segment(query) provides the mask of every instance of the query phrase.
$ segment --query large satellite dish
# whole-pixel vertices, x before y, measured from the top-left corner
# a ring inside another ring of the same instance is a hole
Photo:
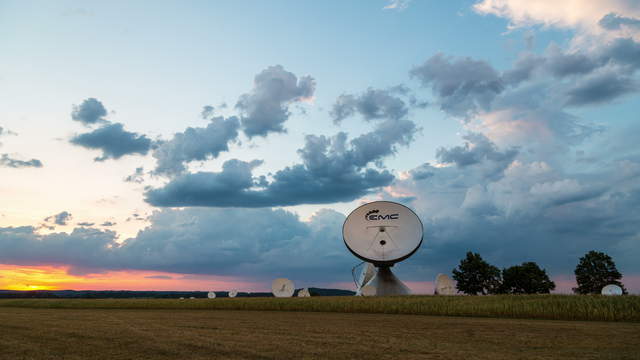
[[[361,293],[366,296],[363,289],[367,285],[372,285],[367,292],[375,291],[376,295],[400,295],[409,294],[410,290],[391,272],[390,267],[396,263],[404,260],[416,252],[423,240],[423,224],[415,213],[407,207],[398,203],[387,201],[377,201],[362,205],[351,212],[347,217],[343,225],[343,237],[346,247],[357,257],[368,263],[372,263],[378,270],[374,277],[366,283],[357,284],[362,289]]]
[[[211,292],[208,292],[207,296],[209,299],[213,299],[216,298],[216,293],[213,291],[209,291]]]
[[[233,298],[237,296],[238,292],[238,291],[234,289],[235,290],[230,290],[228,293],[228,297]]]
[[[295,290],[294,284],[291,280],[284,278],[276,278],[272,283],[272,292],[275,297],[291,297]]]
[[[423,236],[423,226],[419,218],[412,210],[405,206],[394,202],[384,201],[377,201],[363,205],[352,211],[345,221],[343,227],[343,237],[346,246],[353,254],[364,261],[372,263],[377,266],[384,265],[392,265],[409,257],[418,249],[422,242]]]
[[[621,287],[617,285],[613,284],[609,284],[609,285],[604,286],[601,291],[602,296],[603,295],[610,296],[616,296],[623,295],[623,291]]]
[[[443,274],[438,274],[436,278],[435,291],[435,295],[455,295],[457,290],[453,281],[447,275]]]

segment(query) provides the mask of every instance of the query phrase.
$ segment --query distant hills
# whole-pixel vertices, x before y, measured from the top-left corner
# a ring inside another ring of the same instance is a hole
[[[0,290],[0,298],[82,298],[86,299],[123,298],[188,298],[192,297],[197,298],[207,298],[208,292],[204,291],[139,291],[117,290],[98,291],[90,290],[35,290],[29,291],[7,290]],[[349,290],[335,289],[309,288],[311,296],[352,296],[356,293]],[[239,292],[236,297],[273,297],[272,292]],[[228,297],[228,291],[215,291],[217,297]],[[296,296],[301,289],[296,289],[293,296]]]

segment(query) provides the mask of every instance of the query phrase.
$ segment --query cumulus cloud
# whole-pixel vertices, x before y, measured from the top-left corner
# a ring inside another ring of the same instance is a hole
[[[493,162],[488,156],[467,166],[435,166],[425,164],[409,172],[410,176],[398,180],[389,188],[389,192],[413,195],[407,202],[422,218],[426,231],[424,249],[405,262],[412,272],[433,274],[433,268],[452,269],[467,250],[477,251],[497,266],[506,266],[527,260],[534,260],[557,273],[571,273],[579,257],[589,250],[596,249],[610,253],[627,273],[640,271],[635,260],[639,249],[628,246],[640,236],[635,225],[640,219],[635,209],[640,203],[640,188],[634,178],[640,174],[640,158],[637,149],[634,155],[628,155],[628,160],[621,161],[614,156],[599,161],[598,166],[572,168],[568,152],[562,161],[547,162],[544,158],[532,159],[519,153],[498,171],[500,175],[491,175],[496,171]],[[503,154],[506,149],[492,148]],[[467,150],[465,146],[460,146],[461,152]]]
[[[489,64],[483,61],[474,60],[468,57],[464,58],[454,59],[439,53],[430,58],[423,64],[412,69],[410,75],[416,78],[426,87],[431,87],[439,102],[442,110],[454,116],[460,116],[464,117],[476,114],[479,111],[489,111],[492,100],[504,90],[504,85],[499,73]]]
[[[134,173],[124,178],[124,181],[127,182],[135,183],[139,184],[144,182],[144,168],[142,167],[137,167],[134,172]]]
[[[106,221],[102,223],[101,222],[100,226],[107,227],[115,226],[118,223],[110,221]]]
[[[333,121],[337,124],[346,118],[358,113],[367,121],[386,118],[395,119],[399,119],[405,117],[408,112],[408,107],[401,97],[395,96],[391,90],[383,90],[370,88],[360,95],[343,94],[338,97],[330,112]]]
[[[8,129],[4,128],[1,125],[0,128],[0,137],[10,135],[16,135],[18,134]],[[0,141],[0,146],[2,146],[2,144]]]
[[[39,168],[43,166],[42,162],[37,159],[32,159],[25,161],[13,158],[11,158],[7,153],[1,155],[0,160],[0,167],[21,168],[25,168],[30,167]]]
[[[351,275],[349,271],[356,261],[346,250],[341,239],[341,227],[345,216],[332,210],[321,210],[314,215],[309,222],[303,222],[294,214],[283,210],[263,209],[236,209],[189,208],[181,210],[167,209],[153,213],[150,226],[139,232],[137,236],[118,244],[115,232],[88,228],[76,228],[70,233],[37,234],[33,227],[12,227],[0,228],[0,263],[43,265],[69,265],[85,273],[98,272],[107,269],[132,269],[187,273],[244,276],[249,276],[267,281],[274,277],[285,276],[298,280],[311,281],[347,281]]]
[[[44,221],[47,222],[51,222],[57,225],[67,225],[68,221],[71,220],[72,216],[70,212],[65,211],[63,211],[59,213],[45,218]]]
[[[615,67],[606,67],[583,78],[578,80],[567,89],[567,105],[581,105],[602,103],[610,101],[623,95],[638,91],[639,87],[637,81],[630,77],[627,69]]]
[[[109,159],[118,159],[126,155],[137,154],[146,155],[152,145],[152,141],[144,135],[124,130],[123,124],[119,123],[113,123],[104,125],[90,132],[77,135],[70,140],[71,143],[88,149],[96,149],[102,151],[102,155],[93,159],[96,161],[103,161]]]
[[[290,113],[288,108],[290,104],[299,102],[312,97],[315,91],[315,80],[310,76],[304,76],[298,79],[296,75],[287,71],[280,65],[276,65],[267,68],[254,77],[254,87],[252,91],[241,96],[235,106],[240,113],[244,133],[250,138],[256,136],[267,136],[270,132],[280,133],[285,132],[284,123],[288,120]]]
[[[94,98],[87,98],[79,105],[74,105],[73,110],[71,114],[72,119],[80,122],[86,125],[94,125],[92,124],[107,122],[105,118],[107,111],[103,104],[98,100]]]
[[[371,163],[381,168],[383,158],[395,153],[398,145],[409,145],[417,128],[411,120],[390,118],[379,122],[373,131],[363,134],[349,141],[346,133],[341,132],[332,137],[311,135],[306,136],[304,147],[297,151],[304,162],[279,170],[269,180],[265,177],[253,178],[252,169],[261,164],[261,161],[246,162],[234,159],[224,163],[221,172],[202,172],[185,174],[174,179],[161,188],[151,189],[146,192],[146,201],[155,206],[171,206],[256,207],[330,203],[354,200],[380,187],[390,184],[394,177],[388,170],[379,170],[368,167]]]
[[[159,142],[152,155],[157,160],[157,164],[154,173],[164,175],[176,175],[182,173],[185,169],[185,165],[192,161],[203,161],[215,158],[222,152],[229,150],[229,144],[237,140],[240,123],[237,117],[216,117],[211,119],[210,123],[205,127],[189,127],[183,132],[177,133],[169,140]]]
[[[90,227],[94,226],[95,223],[91,222],[79,222],[75,225],[83,227]]]
[[[387,0],[388,4],[383,7],[383,9],[388,10],[396,10],[400,11],[405,9],[408,8],[409,4],[410,4],[411,0]]]
[[[502,151],[484,135],[479,133],[470,133],[462,137],[466,140],[463,146],[456,146],[448,149],[442,147],[437,150],[436,157],[441,163],[448,164],[455,164],[459,167],[464,167],[480,163],[486,161],[496,162],[501,164],[502,169],[506,168],[513,160],[518,153],[517,148],[512,148]]]
[[[604,28],[610,30],[618,30],[624,27],[629,27],[633,28],[640,29],[640,19],[632,17],[626,17],[613,13],[609,13],[602,18],[598,23]]]
[[[21,168],[25,168],[30,167],[39,168],[43,166],[42,162],[37,159],[32,159],[25,161],[17,159],[11,157],[5,153],[0,158],[0,167]]]
[[[201,116],[203,119],[207,119],[214,115],[215,109],[213,106],[209,105],[205,105],[202,110],[201,112]]]
[[[537,0],[535,6],[531,6],[531,2],[524,0],[482,0],[473,5],[475,11],[481,14],[498,16],[509,20],[511,29],[521,27],[540,25],[551,27],[575,29],[588,34],[596,35],[604,31],[618,30],[623,25],[636,24],[632,21],[640,17],[640,9],[635,2],[624,0],[598,1],[590,2],[586,5],[582,0],[568,0],[560,2],[549,0]],[[626,14],[625,18],[615,14]],[[604,25],[600,22],[604,20]]]

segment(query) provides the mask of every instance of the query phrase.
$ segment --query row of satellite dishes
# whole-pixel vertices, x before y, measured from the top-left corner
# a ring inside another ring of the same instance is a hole
[[[404,205],[388,201],[375,201],[361,206],[352,211],[347,217],[343,225],[343,237],[345,245],[351,253],[366,263],[356,283],[357,287],[356,295],[370,296],[410,294],[410,290],[389,270],[393,265],[408,258],[416,252],[423,242],[424,228],[420,219],[413,211]],[[439,274],[436,279],[435,294],[440,295],[455,295],[457,291],[454,283],[447,275]],[[623,291],[621,287],[613,283],[604,287],[601,291],[602,295],[622,295]]]
[[[416,252],[423,242],[424,230],[423,224],[415,212],[401,204],[388,201],[375,201],[361,206],[352,211],[345,220],[342,231],[345,245],[350,252],[363,261],[364,266],[356,283],[357,287],[356,295],[369,296],[400,295],[410,294],[409,288],[393,274],[390,268],[395,264],[408,258]],[[272,292],[275,297],[292,297],[295,291],[294,284],[290,279],[278,278],[272,282]],[[454,283],[447,275],[439,274],[436,279],[435,293],[439,295],[453,295],[457,293]],[[616,285],[609,285],[602,289],[602,295],[615,295],[622,294],[622,289]],[[305,288],[298,292],[298,297],[305,297],[310,296],[309,290]],[[235,297],[237,293],[236,289],[229,292],[229,297]],[[215,292],[209,292],[208,297],[215,298]]]
[[[294,284],[291,280],[284,278],[276,278],[272,283],[272,292],[275,297],[292,297],[295,292],[295,288]],[[308,288],[304,288],[299,290],[297,296],[300,297],[309,297],[311,296],[310,292]],[[228,297],[233,298],[238,295],[238,291],[234,289],[228,292]],[[209,291],[207,295],[208,299],[212,299],[216,298],[216,293],[213,291]]]

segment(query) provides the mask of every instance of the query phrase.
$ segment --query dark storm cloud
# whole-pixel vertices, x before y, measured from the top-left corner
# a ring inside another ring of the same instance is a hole
[[[194,128],[189,126],[184,132],[176,133],[170,140],[164,141],[160,141],[153,153],[153,157],[157,159],[157,164],[154,173],[165,175],[176,175],[183,172],[186,164],[192,161],[203,161],[215,158],[222,152],[229,150],[229,144],[237,140],[240,123],[237,117],[232,117],[226,118],[222,117],[216,117],[211,119],[210,123],[204,128],[200,127]]]
[[[440,53],[431,57],[423,64],[412,69],[410,75],[416,78],[426,87],[431,87],[439,101],[442,110],[454,116],[465,116],[472,115],[479,110],[489,110],[492,100],[504,90],[504,84],[498,72],[486,62],[465,58],[453,59]]]
[[[381,119],[385,118],[390,119],[399,119],[405,117],[408,112],[408,108],[404,100],[393,94],[392,90],[382,90],[369,88],[364,93],[357,95],[344,94],[339,96],[334,104],[330,113],[334,123],[339,123],[344,119],[353,115],[357,112],[366,120]]]
[[[152,141],[144,135],[126,131],[122,123],[113,123],[104,125],[90,132],[77,135],[70,140],[71,143],[89,149],[97,149],[102,151],[102,156],[94,158],[95,161],[103,161],[109,159],[118,159],[125,155],[137,154],[146,155],[152,145]]]
[[[626,17],[613,13],[609,13],[602,18],[599,22],[600,26],[608,30],[619,30],[622,26],[626,26],[640,29],[640,19],[630,17]]]
[[[225,209],[191,208],[182,210],[167,209],[153,213],[150,226],[139,232],[137,236],[118,244],[115,232],[86,228],[77,228],[71,233],[38,234],[33,227],[0,228],[0,263],[43,265],[71,265],[70,272],[87,274],[107,270],[130,269],[187,273],[244,276],[267,281],[274,277],[285,275],[295,280],[314,281],[348,281],[351,275],[349,271],[356,261],[346,250],[341,239],[341,227],[345,216],[331,210],[322,210],[316,213],[309,222],[301,222],[295,214],[283,210],[261,209]]]
[[[94,98],[87,98],[79,105],[74,105],[73,110],[71,114],[72,119],[80,122],[86,125],[90,125],[103,122],[106,122],[105,116],[107,115],[107,111],[103,104],[98,100]]]
[[[41,168],[43,165],[41,161],[37,159],[32,159],[25,161],[12,158],[7,154],[3,154],[0,158],[0,167],[21,168],[33,167],[36,168]]]
[[[315,91],[315,80],[309,76],[304,76],[298,79],[295,74],[287,71],[280,65],[269,67],[255,76],[253,90],[249,93],[241,95],[234,108],[240,111],[242,124],[244,133],[250,138],[256,136],[267,136],[270,132],[280,133],[285,132],[284,124],[290,116],[288,105],[312,97]]]
[[[63,211],[59,213],[48,217],[43,220],[47,222],[52,222],[57,225],[67,225],[68,221],[72,218],[72,216],[69,212],[65,211]]]
[[[258,207],[329,203],[354,200],[380,187],[390,184],[394,177],[391,173],[385,170],[377,170],[366,167],[372,163],[380,166],[383,158],[395,153],[398,145],[409,145],[417,129],[414,123],[408,120],[397,120],[389,119],[378,124],[375,130],[348,141],[346,133],[339,133],[333,137],[309,135],[305,138],[305,146],[297,152],[304,162],[275,172],[270,181],[264,177],[254,178],[251,170],[262,162],[255,161],[250,163],[237,160],[226,161],[221,172],[201,172],[179,176],[160,188],[150,190],[146,192],[146,201],[155,206],[167,206]]]

